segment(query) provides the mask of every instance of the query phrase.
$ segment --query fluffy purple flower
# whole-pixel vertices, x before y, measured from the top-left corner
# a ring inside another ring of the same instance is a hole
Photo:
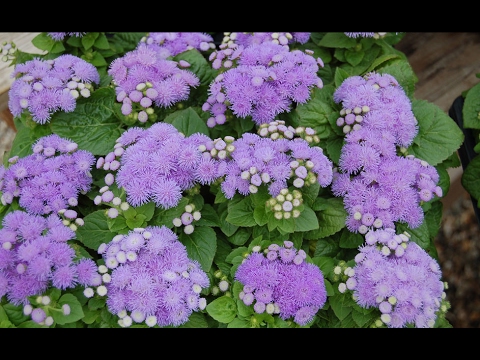
[[[9,91],[9,109],[15,117],[20,116],[24,111],[28,111],[34,121],[40,124],[46,124],[51,118],[52,114],[58,111],[72,112],[76,106],[76,100],[79,96],[88,97],[93,88],[92,83],[99,84],[100,76],[95,66],[78,57],[68,54],[64,54],[52,60],[42,60],[37,58],[16,66],[12,74],[15,79]]]
[[[140,320],[152,316],[156,317],[158,326],[178,326],[188,321],[190,315],[199,309],[200,290],[209,286],[209,279],[207,275],[201,268],[198,262],[189,259],[185,246],[179,242],[176,234],[165,226],[149,226],[144,229],[133,231],[118,237],[107,245],[102,255],[106,261],[114,254],[118,254],[121,248],[129,249],[138,256],[119,264],[114,268],[110,270],[112,281],[105,284],[107,288],[107,305],[110,312],[115,315],[121,311],[125,311]]]
[[[301,44],[305,43],[309,40],[310,36],[310,32],[255,32],[251,33],[245,32],[237,32],[229,34],[228,38],[237,44],[246,47],[253,44],[260,44],[266,42],[271,42],[277,44],[284,45],[288,45],[297,42]]]
[[[377,230],[366,235],[367,244],[359,248],[359,252],[355,258],[354,275],[349,279],[354,279],[352,288],[357,304],[365,308],[378,307],[382,314],[382,321],[389,327],[404,327],[408,324],[413,324],[418,327],[434,327],[437,312],[440,308],[444,286],[441,280],[441,271],[437,261],[418,245],[407,238],[389,231]],[[396,241],[398,246],[405,250],[399,255],[386,249],[394,244],[390,240]]]
[[[191,71],[179,68],[177,62],[164,58],[152,48],[144,43],[140,43],[136,49],[127,53],[123,56],[114,60],[109,66],[108,73],[112,78],[117,96],[117,101],[122,103],[122,113],[127,116],[133,114],[138,117],[139,112],[146,112],[154,106],[166,108],[171,106],[176,103],[187,99],[189,95],[191,87],[195,87],[199,85],[200,81],[196,75]]]
[[[278,252],[279,256],[266,256],[262,253],[252,252],[237,269],[235,276],[235,280],[240,282],[244,287],[242,294],[245,305],[249,306],[253,304],[256,312],[261,313],[266,310],[266,305],[271,304],[279,309],[278,314],[284,320],[291,318],[300,326],[304,326],[311,322],[318,310],[324,306],[327,297],[323,274],[316,265],[304,261],[302,256],[295,262],[291,260],[298,254],[296,249],[286,245],[270,249],[269,254]],[[247,287],[253,292],[254,298],[245,295]]]
[[[208,98],[203,109],[209,109],[212,116],[206,125],[212,127],[224,121],[225,115],[217,113],[218,104],[225,105],[238,117],[244,118],[248,116],[258,125],[270,122],[280,113],[289,111],[292,103],[305,103],[310,97],[310,91],[315,86],[322,87],[321,79],[317,76],[318,64],[315,58],[299,50],[290,51],[288,46],[274,43],[269,41],[251,45],[246,47],[234,44],[233,47],[225,47],[209,56],[213,67],[217,69],[228,61],[235,61],[235,66],[228,69],[216,78],[210,85]],[[218,60],[222,61],[217,64]]]
[[[6,170],[0,180],[0,190],[3,194],[1,199],[3,204],[8,204],[12,202],[14,197],[19,197],[19,205],[31,213],[41,215],[47,215],[69,207],[69,200],[76,200],[81,191],[89,191],[93,179],[90,175],[90,170],[95,160],[94,155],[87,151],[76,149],[76,144],[55,134],[51,134],[38,139],[32,147],[33,154],[20,158]],[[29,229],[33,229],[32,225]]]
[[[199,133],[186,137],[182,134],[171,124],[159,122],[146,129],[132,128],[126,131],[118,140],[114,150],[105,157],[103,167],[108,166],[116,161],[120,164],[115,176],[109,173],[114,178],[117,185],[125,189],[127,202],[133,206],[139,206],[153,200],[157,206],[166,209],[175,207],[181,199],[184,190],[192,189],[197,183],[204,184],[210,184],[221,176],[217,171],[219,159],[202,157],[207,144],[213,141],[207,136]],[[101,194],[101,201],[108,203],[113,199],[107,196],[109,189]]]
[[[28,297],[41,294],[49,287],[64,289],[75,287],[79,279],[82,283],[88,282],[84,270],[82,278],[78,279],[78,275],[75,250],[65,242],[75,237],[71,235],[68,239],[53,237],[50,230],[63,226],[60,218],[55,214],[49,215],[47,219],[39,215],[33,214],[19,210],[15,210],[4,217],[0,231],[0,237],[2,245],[0,249],[0,276],[1,282],[7,282],[7,287],[0,286],[0,292],[4,292],[10,302],[16,305],[28,303]],[[79,260],[83,265],[86,260]],[[54,221],[53,217],[58,217]]]

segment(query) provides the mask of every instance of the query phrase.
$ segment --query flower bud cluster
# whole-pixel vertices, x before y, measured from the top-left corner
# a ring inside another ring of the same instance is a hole
[[[277,220],[295,218],[299,218],[302,208],[303,200],[301,191],[295,189],[291,191],[289,188],[285,188],[279,191],[281,192],[275,197],[270,198],[266,203],[266,208],[274,212],[274,216]]]
[[[201,218],[201,214],[200,211],[195,211],[195,206],[193,203],[185,206],[184,210],[185,210],[179,218],[173,218],[173,225],[178,228],[183,226],[183,230],[185,234],[189,235],[193,233],[194,229],[193,223]]]
[[[342,108],[340,111],[340,117],[337,118],[336,122],[337,126],[342,127],[343,133],[346,134],[350,133],[352,131],[358,130],[362,128],[362,124],[364,117],[370,110],[369,106],[364,105],[361,107],[357,106],[352,109],[348,108]]]
[[[216,282],[211,288],[211,294],[214,296],[227,296],[231,298],[232,294],[230,290],[231,285],[227,275],[223,274],[224,273],[220,270],[216,270],[214,274],[214,278]]]
[[[201,151],[203,157],[208,159],[211,158],[217,160],[224,160],[231,159],[231,155],[235,148],[234,144],[235,138],[231,136],[226,136],[223,138],[217,138],[200,145],[198,150]]]
[[[210,34],[198,32],[150,32],[145,36],[141,38],[140,43],[145,43],[150,48],[156,51],[160,57],[164,59],[178,55],[178,54],[189,50],[196,49],[201,52],[205,52],[215,48],[214,38]]]
[[[294,137],[301,138],[308,142],[309,144],[314,145],[320,143],[320,139],[313,128],[300,126],[296,128],[292,127],[291,125],[287,126],[285,125],[285,121],[276,119],[268,123],[259,125],[257,132],[260,136],[264,137],[268,137],[274,140],[281,139],[285,138],[290,140],[294,138]]]
[[[16,53],[17,49],[16,48],[16,44],[12,41],[4,41],[2,44],[0,55],[3,62],[9,62],[14,61],[16,57]]]
[[[279,45],[287,46],[295,42],[302,44],[306,43],[310,37],[310,32],[230,32],[225,32],[222,40],[222,44],[230,44],[234,43],[246,47],[252,44],[258,44],[266,42],[270,42]]]
[[[51,302],[51,298],[45,294],[44,296],[38,296],[35,300],[35,304],[28,303],[23,306],[23,314],[30,317],[32,321],[40,325],[48,327],[54,325],[54,318],[49,314],[53,311],[59,311],[56,307],[58,305],[57,303],[53,304]],[[64,316],[68,316],[71,311],[70,305],[66,303],[62,305],[60,310]]]

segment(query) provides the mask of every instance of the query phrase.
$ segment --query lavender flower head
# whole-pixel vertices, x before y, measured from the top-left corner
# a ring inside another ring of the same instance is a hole
[[[89,97],[93,88],[92,83],[99,84],[100,76],[95,66],[76,56],[65,54],[51,60],[44,60],[37,58],[15,66],[11,76],[15,78],[9,91],[9,109],[15,117],[20,116],[24,111],[28,111],[34,121],[40,124],[44,124],[50,121],[52,114],[58,111],[73,112],[76,107],[76,99],[80,96]]]
[[[190,88],[200,85],[200,80],[193,72],[179,68],[180,63],[162,58],[157,51],[151,48],[144,43],[140,43],[136,49],[111,62],[107,73],[112,76],[118,102],[122,103],[121,111],[124,116],[131,116],[141,122],[146,122],[153,113],[153,106],[168,108],[176,103],[187,99],[190,93]]]
[[[418,122],[413,113],[410,100],[396,79],[391,74],[382,74],[371,72],[364,76],[352,76],[344,80],[334,93],[333,98],[336,103],[341,103],[343,107],[337,122],[337,126],[342,126],[344,133],[348,134],[349,132],[365,127],[370,131],[382,132],[388,132],[394,136],[394,143],[399,146],[408,147],[413,141],[418,132]]]
[[[310,36],[310,32],[233,32],[231,33],[225,33],[222,43],[227,43],[232,42],[239,45],[246,47],[253,44],[260,44],[266,42],[271,42],[276,44],[285,45],[289,45],[296,42],[303,44],[309,40]]]
[[[322,60],[317,60],[309,53],[298,50],[290,51],[288,47],[270,42],[264,42],[260,44],[253,44],[247,47],[233,43],[228,45],[222,44],[219,51],[213,52],[209,58],[214,69],[224,68],[222,73],[210,84],[208,97],[202,108],[205,111],[209,111],[211,115],[206,124],[211,127],[225,123],[227,109],[231,110],[234,115],[241,118],[251,116],[253,121],[258,125],[270,122],[280,113],[289,111],[293,102],[301,104],[306,103],[311,95],[311,90],[315,87],[323,88],[323,81],[316,75]]]
[[[178,239],[176,234],[165,226],[150,226],[131,231],[127,234],[115,236],[110,243],[101,245],[98,251],[105,261],[108,272],[111,276],[103,277],[107,292],[106,304],[111,313],[120,317],[120,325],[128,326],[127,319],[139,323],[145,322],[148,326],[178,326],[188,321],[190,315],[195,311],[203,310],[206,304],[205,299],[200,296],[201,289],[209,287],[210,283],[207,275],[202,269],[197,261],[189,259],[186,248]]]
[[[195,49],[199,51],[204,52],[215,48],[214,40],[212,36],[208,34],[199,32],[149,32],[140,42],[141,44],[145,43],[147,47],[157,52],[160,58],[166,59],[177,55],[188,50]]]
[[[38,139],[32,147],[33,154],[14,160],[7,169],[0,167],[0,185],[1,201],[3,205],[10,204],[18,197],[20,206],[30,213],[40,215],[46,215],[60,211],[76,205],[79,194],[88,192],[92,183],[90,171],[96,158],[88,151],[79,149],[76,143],[55,134],[51,134]]]
[[[113,193],[107,189],[115,181],[119,188],[125,188],[127,202],[133,206],[139,206],[153,200],[157,206],[166,209],[175,207],[181,199],[183,191],[193,188],[198,183],[209,184],[220,176],[217,172],[217,165],[209,159],[202,156],[201,146],[205,148],[205,144],[212,141],[208,136],[198,133],[186,137],[169,123],[159,122],[146,129],[133,127],[124,132],[118,140],[114,150],[101,159],[101,163],[97,163],[97,167],[112,171],[106,180],[110,183],[103,190],[98,203],[102,202],[109,203],[113,200]]]
[[[339,161],[339,166],[333,177],[332,190],[335,196],[342,196],[348,215],[346,222],[347,227],[350,231],[365,234],[369,229],[388,228],[395,228],[395,221],[407,223],[412,229],[420,226],[424,216],[421,204],[431,200],[436,196],[442,197],[442,189],[438,186],[439,176],[435,168],[426,162],[411,155],[404,157],[397,155],[398,148],[410,146],[418,131],[418,125],[412,111],[410,101],[392,75],[371,73],[364,77],[354,76],[346,79],[334,94],[334,101],[344,104],[336,124],[342,126],[346,134]]]
[[[252,252],[238,267],[235,274],[235,280],[240,282],[244,286],[239,296],[246,306],[253,306],[256,313],[278,314],[283,320],[292,318],[295,323],[301,326],[305,326],[313,320],[318,310],[324,306],[327,296],[323,275],[321,271],[315,264],[305,262],[306,254],[303,250],[296,250],[291,241],[285,241],[283,246],[272,244],[263,252]]]
[[[372,230],[366,234],[366,244],[359,248],[359,252],[355,258],[356,263],[346,283],[346,289],[353,291],[354,298],[358,305],[365,308],[376,307],[381,311],[381,321],[391,328],[400,328],[412,324],[419,328],[433,327],[439,310],[444,293],[444,285],[441,279],[441,270],[439,264],[424,250],[416,243],[409,241],[409,237],[404,234],[397,235],[394,231],[388,230]]]
[[[282,190],[292,186],[300,191],[305,186],[318,183],[324,188],[331,183],[333,176],[333,163],[328,159],[320,146],[310,146],[309,142],[296,133],[296,129],[286,127],[281,121],[271,122],[270,132],[267,128],[262,127],[259,132],[261,134],[245,133],[231,144],[234,149],[227,160],[224,178],[221,184],[221,189],[227,199],[232,198],[237,191],[244,196],[257,192],[259,186],[267,186],[270,196],[275,197],[281,194]],[[308,129],[312,131],[312,138],[314,134],[313,129]],[[267,129],[267,132],[261,131]]]
[[[0,297],[6,295],[11,303],[17,305],[21,304],[25,305],[29,303],[28,297],[41,294],[51,287],[62,289],[72,288],[79,284],[86,286],[93,285],[96,274],[93,270],[97,268],[93,260],[85,258],[77,261],[75,251],[67,242],[75,238],[75,233],[67,226],[63,225],[61,218],[54,214],[45,217],[20,210],[16,210],[5,215],[2,222],[3,226],[0,230]]]

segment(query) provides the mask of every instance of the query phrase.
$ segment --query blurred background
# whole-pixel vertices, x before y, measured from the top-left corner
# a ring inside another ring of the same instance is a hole
[[[451,181],[450,190],[442,200],[444,210],[440,230],[435,239],[440,264],[444,281],[448,282],[447,298],[452,305],[447,317],[454,328],[480,328],[480,225],[474,211],[474,204],[470,196],[461,185],[462,166],[449,170]],[[472,32],[407,32],[399,43],[395,47],[406,55],[418,79],[415,90],[415,98],[429,101],[441,108],[447,115],[456,98],[480,81],[475,74],[480,74],[480,33]],[[13,69],[0,60],[0,159],[9,150],[16,133],[12,116],[8,109],[8,90],[13,80],[9,77]],[[30,43],[38,33],[0,33],[0,45],[7,41],[14,41],[18,48],[24,52],[42,53]]]

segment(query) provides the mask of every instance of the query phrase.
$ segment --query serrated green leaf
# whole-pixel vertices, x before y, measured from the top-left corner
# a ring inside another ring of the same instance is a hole
[[[186,246],[189,257],[190,258],[198,261],[205,272],[209,271],[212,265],[215,255],[217,247],[217,240],[215,231],[211,228],[207,227],[196,227],[192,234],[188,235],[183,233],[179,236],[179,240]]]
[[[309,239],[317,239],[329,236],[341,230],[345,226],[345,222],[347,214],[344,208],[343,201],[341,198],[330,198],[325,200],[328,204],[328,208],[317,213],[318,223],[319,228],[315,230],[311,231],[304,236]]]
[[[463,133],[453,119],[448,116],[437,106],[424,100],[414,100],[412,103],[412,109],[418,121],[419,131],[408,151],[420,159],[424,160],[433,166],[437,165],[446,159],[453,153],[458,150],[464,139]]]
[[[480,156],[475,156],[467,165],[462,175],[461,180],[462,185],[468,193],[474,197],[477,201],[480,200]]]
[[[469,89],[465,97],[462,110],[463,122],[464,128],[476,129],[480,129],[480,82]]]
[[[334,295],[328,298],[329,303],[335,314],[342,322],[352,311],[352,304],[351,295],[348,291],[347,293]]]
[[[70,139],[78,144],[79,148],[90,151],[94,155],[105,155],[111,151],[116,141],[123,131],[119,122],[113,114],[113,104],[115,97],[113,88],[102,88],[92,92],[90,98],[78,100],[75,110],[69,113],[59,112],[53,114],[51,124],[52,131],[60,136]]]
[[[211,317],[219,322],[224,323],[228,323],[232,321],[235,317],[237,313],[236,303],[233,299],[227,296],[222,296],[210,302],[207,306],[206,310]]]
[[[208,127],[205,123],[195,111],[190,107],[183,110],[179,110],[167,116],[164,120],[164,122],[172,124],[179,132],[183,133],[187,137],[193,134],[198,133],[209,135]]]
[[[81,304],[75,296],[71,294],[64,294],[58,301],[59,306],[61,307],[65,304],[68,304],[70,308],[70,315],[64,315],[62,310],[56,311],[52,311],[51,315],[56,323],[62,325],[69,323],[75,322],[83,318],[84,315]]]
[[[347,36],[342,32],[329,32],[322,37],[318,43],[319,46],[334,48],[351,48],[355,46],[357,42],[356,40]]]
[[[257,224],[253,216],[254,208],[250,197],[246,197],[242,198],[238,197],[234,197],[228,204],[228,213],[225,220],[229,223],[238,226],[251,227]]]
[[[363,59],[365,55],[365,51],[361,50],[360,51],[348,49],[345,52],[345,57],[348,63],[354,66],[358,65]]]
[[[89,214],[83,218],[84,222],[84,225],[78,228],[76,232],[77,239],[81,242],[87,247],[96,251],[101,243],[109,243],[116,234],[111,232],[108,226],[106,216],[104,210],[99,210]]]

